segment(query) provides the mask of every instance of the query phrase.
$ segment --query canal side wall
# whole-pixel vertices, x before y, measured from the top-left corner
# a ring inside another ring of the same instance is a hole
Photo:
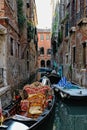
[[[73,64],[72,69],[72,80],[77,83],[81,85],[82,86],[87,87],[87,76],[86,78],[87,72],[86,67],[87,61],[87,57],[86,59],[87,53],[87,19],[85,19],[86,21],[85,25],[84,22],[81,26],[77,27],[76,28],[76,32],[73,34],[75,35],[74,39],[71,40],[75,42],[71,42],[71,49],[72,47],[71,52],[72,66]],[[76,49],[75,54],[75,60],[73,63],[73,58],[74,60],[73,56],[74,56],[73,50],[74,46],[76,48],[75,51]],[[85,50],[84,48],[85,46]]]
[[[2,70],[1,72],[3,84],[4,85],[0,87],[0,97],[3,103],[3,106],[7,105],[13,98],[13,94],[15,90],[20,88],[20,84],[28,81],[30,77],[32,71],[36,72],[35,71],[36,55],[36,46],[35,39],[33,39],[33,42],[29,41],[29,39],[27,39],[27,21],[31,20],[26,18],[28,20],[25,20],[24,27],[24,29],[22,25],[20,32],[20,29],[18,25],[18,17],[17,1],[11,0],[12,1],[4,0],[0,0],[0,69]],[[23,0],[23,13],[26,17],[26,10],[29,11],[26,6],[26,2],[27,1]],[[31,5],[32,7],[33,8],[35,4],[33,1],[34,5]],[[30,42],[31,44],[31,48],[29,48],[30,46]],[[33,15],[32,9],[31,12]],[[30,57],[31,55],[31,59],[30,61]],[[29,15],[28,18],[30,17]],[[35,13],[34,15],[36,15]],[[32,52],[31,54],[31,50]],[[4,89],[4,93],[3,91]],[[9,99],[10,97],[10,101]]]
[[[2,106],[0,107],[5,108],[7,105],[8,107],[8,103],[9,105],[12,99],[12,97],[10,91],[10,86],[6,86],[2,88],[0,88],[0,96],[1,104]]]
[[[63,48],[63,75],[65,75],[68,79],[69,80],[75,83],[87,88],[87,20],[86,18],[86,22],[85,24],[83,23],[80,28],[80,25],[79,27],[77,26],[74,31],[71,32],[70,35],[69,39],[65,41],[63,41],[64,44],[62,50]],[[71,71],[69,68],[70,64],[71,66]]]

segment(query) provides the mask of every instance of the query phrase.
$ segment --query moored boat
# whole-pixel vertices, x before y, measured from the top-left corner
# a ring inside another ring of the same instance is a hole
[[[0,130],[5,130],[3,129],[10,130],[16,130],[14,129],[23,130],[21,129],[26,130],[37,130],[41,129],[41,126],[42,128],[45,122],[46,124],[46,122],[49,118],[50,117],[54,107],[55,101],[55,97],[51,87],[46,85],[41,84],[43,83],[37,82],[32,83],[34,84],[26,85],[24,86],[23,91],[22,99],[19,104],[19,108],[15,114],[10,116],[4,120],[2,125],[0,126]],[[6,112],[6,109],[5,110]]]
[[[55,93],[63,99],[63,100],[67,99],[68,100],[79,101],[83,101],[87,100],[87,88],[82,87],[78,85],[72,84],[71,82],[67,81],[67,80],[64,76],[58,83],[53,85]]]
[[[61,79],[61,77],[56,73],[51,73],[44,75],[48,78],[49,78],[51,85],[53,84],[57,84]]]

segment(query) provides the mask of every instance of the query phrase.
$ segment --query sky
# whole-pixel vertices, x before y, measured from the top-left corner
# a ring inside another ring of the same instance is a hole
[[[42,28],[46,29],[47,28],[51,28],[52,18],[51,4],[51,0],[35,0],[36,4],[37,13],[38,23],[37,28]]]

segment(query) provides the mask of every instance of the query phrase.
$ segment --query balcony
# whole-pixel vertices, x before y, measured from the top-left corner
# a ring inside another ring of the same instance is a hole
[[[81,7],[80,11],[76,13],[76,11],[73,11],[72,15],[69,21],[70,25],[70,28],[74,26],[76,26],[76,24],[80,25],[80,23],[85,23],[86,22],[87,12],[87,6],[83,7],[85,8]],[[85,18],[85,19],[84,20],[84,18]]]
[[[76,20],[77,24],[84,23],[86,22],[87,12],[87,6],[84,7],[84,8],[79,11],[76,15]]]

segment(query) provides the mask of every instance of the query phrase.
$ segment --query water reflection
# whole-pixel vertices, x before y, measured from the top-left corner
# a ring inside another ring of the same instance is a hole
[[[58,102],[56,103],[55,114],[53,125],[53,130],[87,130],[87,106],[75,106],[66,104],[60,101],[61,102]]]

